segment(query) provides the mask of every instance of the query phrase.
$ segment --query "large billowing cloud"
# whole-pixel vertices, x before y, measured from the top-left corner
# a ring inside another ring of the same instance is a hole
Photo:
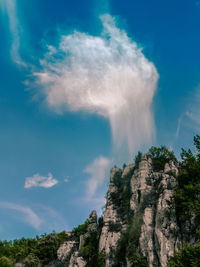
[[[38,82],[44,89],[47,101],[49,105],[57,110],[67,109],[71,111],[76,111],[80,110],[98,114],[107,118],[110,122],[115,147],[119,149],[123,146],[127,146],[130,154],[131,155],[139,149],[142,145],[151,143],[154,131],[154,124],[151,109],[152,101],[156,88],[158,78],[158,74],[153,63],[149,62],[135,42],[130,39],[124,31],[116,27],[115,19],[108,15],[103,15],[101,18],[103,25],[103,31],[101,36],[92,36],[88,34],[75,31],[71,34],[62,36],[58,47],[48,46],[48,51],[41,62],[42,71],[34,73]]]

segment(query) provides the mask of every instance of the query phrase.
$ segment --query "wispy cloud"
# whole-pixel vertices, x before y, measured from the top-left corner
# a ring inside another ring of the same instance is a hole
[[[58,180],[52,177],[54,176],[50,173],[49,172],[48,176],[42,176],[39,174],[35,174],[31,177],[28,177],[26,178],[24,188],[39,187],[50,188],[54,186],[58,183]]]
[[[98,187],[102,185],[106,178],[106,176],[110,167],[111,162],[109,159],[102,156],[101,156],[97,158],[90,164],[85,168],[84,172],[88,173],[90,176],[86,183],[86,194],[88,199],[91,199],[97,191]]]
[[[17,14],[16,0],[1,0],[0,2],[0,6],[7,14],[9,22],[9,27],[12,38],[11,52],[11,56],[12,58],[17,64],[25,66],[26,65],[21,58],[19,51],[20,49],[20,37],[21,29],[20,24],[18,19]]]
[[[0,209],[5,209],[6,213],[14,217],[14,220],[22,222],[23,224],[27,224],[31,226],[35,229],[36,229],[38,233],[42,233],[47,231],[51,232],[53,230],[57,231],[61,231],[65,229],[69,230],[69,227],[64,219],[59,213],[60,212],[56,211],[50,207],[43,205],[34,203],[30,207],[26,205],[18,204],[10,202],[0,202]],[[6,228],[6,224],[4,223],[4,224]]]
[[[34,207],[37,211],[41,218],[42,218],[43,222],[41,226],[41,230],[51,232],[52,230],[59,231],[68,230],[70,229],[66,221],[58,211],[53,209],[53,208],[40,204],[35,204]]]
[[[11,210],[16,211],[21,213],[22,217],[19,217],[23,220],[29,224],[36,229],[39,229],[43,221],[42,220],[32,209],[26,206],[21,205],[13,203],[7,202],[0,202],[0,208],[2,208]]]
[[[42,68],[41,72],[34,73],[38,84],[40,84],[44,90],[48,104],[53,108],[60,111],[64,109],[68,109],[72,111],[84,110],[92,113],[96,113],[109,119],[112,130],[114,145],[120,151],[121,148],[126,146],[130,156],[137,151],[142,145],[151,143],[154,133],[154,121],[152,116],[151,107],[154,94],[157,86],[158,74],[153,63],[149,62],[135,42],[128,37],[126,32],[117,27],[115,19],[109,15],[102,15],[101,19],[103,26],[103,33],[99,36],[92,36],[88,34],[75,31],[73,34],[62,36],[58,47],[48,46],[48,51],[41,63]]]
[[[177,122],[177,126],[175,136],[174,142],[178,139],[181,133],[181,129],[182,131],[184,128],[184,132],[189,129],[199,133],[200,131],[200,86],[198,86],[190,95],[187,100],[187,102],[185,110],[179,117]]]
[[[192,128],[196,131],[200,132],[200,87],[199,85],[191,96],[189,100],[189,103],[187,107],[187,112],[186,110],[185,114],[190,120],[191,121],[190,126]]]

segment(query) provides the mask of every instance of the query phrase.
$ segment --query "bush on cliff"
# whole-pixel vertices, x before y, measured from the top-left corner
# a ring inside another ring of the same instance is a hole
[[[198,244],[194,246],[185,245],[182,250],[177,253],[175,253],[174,258],[173,256],[169,262],[168,267],[199,267],[200,265],[200,244]]]
[[[181,157],[182,159],[180,171],[178,178],[178,187],[176,191],[175,200],[176,209],[178,218],[181,224],[186,222],[193,218],[197,224],[200,224],[200,136],[198,135],[194,137],[194,143],[196,150],[193,154],[190,149],[187,151],[182,149]]]
[[[176,162],[176,158],[173,152],[168,150],[165,146],[157,147],[152,146],[149,150],[148,153],[148,155],[152,158],[152,162],[154,171],[158,171],[163,170],[166,163],[169,163],[170,160],[175,160]]]
[[[0,258],[0,266],[3,267],[12,267],[13,265],[13,261],[10,259],[4,256]]]
[[[30,262],[30,266],[40,266],[38,265],[31,265],[33,261],[38,261],[38,264],[46,264],[52,260],[57,258],[57,253],[56,255],[57,250],[62,243],[67,239],[67,235],[64,231],[60,233],[45,234],[41,236],[36,236],[36,238],[22,238],[18,240],[9,241],[0,241],[0,266],[4,266],[4,265],[9,267],[10,262],[25,262],[27,267]]]
[[[75,227],[72,231],[73,234],[77,236],[79,236],[85,233],[86,233],[87,229],[89,223],[87,219],[83,224],[78,225],[78,227]]]

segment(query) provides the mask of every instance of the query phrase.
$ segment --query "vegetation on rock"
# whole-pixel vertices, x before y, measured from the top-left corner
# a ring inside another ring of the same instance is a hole
[[[173,256],[169,262],[168,267],[199,267],[200,265],[200,244],[198,244],[193,246],[185,245],[181,251],[175,253],[174,258]]]
[[[99,253],[98,251],[99,243],[99,233],[97,232],[92,232],[86,239],[84,243],[85,243],[83,247],[81,249],[81,253],[83,257],[87,264],[86,263],[86,267],[103,267],[104,265],[104,257],[103,253]]]
[[[177,162],[173,152],[168,150],[164,145],[160,147],[151,147],[147,155],[152,159],[153,171],[155,171],[158,179],[153,182],[153,188],[151,192],[142,196],[142,201],[138,201],[137,209],[133,212],[130,207],[131,189],[131,178],[135,170],[138,169],[142,154],[139,152],[135,159],[135,165],[122,179],[122,171],[118,168],[113,179],[115,190],[109,193],[113,203],[121,217],[127,225],[126,231],[122,235],[119,241],[116,254],[116,261],[113,266],[119,267],[123,266],[127,259],[127,257],[132,267],[148,267],[147,259],[140,253],[139,244],[139,239],[141,235],[141,228],[143,221],[144,209],[150,206],[154,212],[158,198],[162,193],[162,186],[159,187],[160,180],[166,163],[170,163],[170,161]],[[200,203],[200,135],[194,136],[195,151],[182,149],[181,156],[182,160],[179,164],[179,173],[176,177],[172,174],[177,180],[177,184],[174,197],[172,200],[172,208],[176,210],[177,221],[181,230],[181,234],[185,243],[182,249],[174,254],[168,263],[168,267],[200,267]],[[44,266],[57,258],[57,251],[60,246],[68,238],[65,232],[46,234],[34,238],[30,238],[11,241],[0,241],[0,266],[5,267],[11,267],[16,262],[21,262],[28,266]],[[96,230],[88,231],[89,221],[87,220],[82,224],[72,230],[72,235],[78,240],[82,234],[84,237],[84,242],[79,252],[85,261],[87,267],[104,267],[105,254],[99,252],[99,240],[104,219],[100,216]],[[121,222],[110,222],[108,229],[111,232],[120,232],[122,228]],[[195,245],[189,245],[190,235],[192,235]],[[127,167],[124,163],[123,170]]]
[[[22,238],[18,240],[9,241],[0,241],[0,266],[13,266],[13,262],[23,262],[27,266],[42,266],[53,260],[57,258],[57,251],[59,247],[67,238],[67,235],[64,231],[60,233],[45,234],[39,237],[33,238]]]
[[[87,220],[82,224],[81,224],[77,227],[75,227],[72,231],[73,234],[77,236],[79,236],[85,233],[86,233],[87,229],[87,228],[89,224],[88,220]]]
[[[163,170],[166,163],[168,163],[172,160],[177,161],[175,156],[173,152],[169,150],[164,146],[158,147],[153,146],[149,149],[148,154],[152,159],[153,169],[154,171],[158,171]]]

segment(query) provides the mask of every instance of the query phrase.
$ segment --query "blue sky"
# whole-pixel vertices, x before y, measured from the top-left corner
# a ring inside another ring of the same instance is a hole
[[[97,209],[100,214],[109,178],[109,169],[116,164],[121,167],[124,162],[131,162],[138,150],[145,151],[152,145],[164,144],[173,149],[178,156],[181,147],[191,146],[193,135],[199,133],[200,127],[200,1],[158,1],[136,0],[73,1],[59,0],[58,3],[52,0],[0,0],[0,30],[1,34],[0,51],[0,165],[0,177],[1,181],[0,194],[0,239],[9,239],[32,236],[46,232],[68,230],[84,221],[92,209]]]

